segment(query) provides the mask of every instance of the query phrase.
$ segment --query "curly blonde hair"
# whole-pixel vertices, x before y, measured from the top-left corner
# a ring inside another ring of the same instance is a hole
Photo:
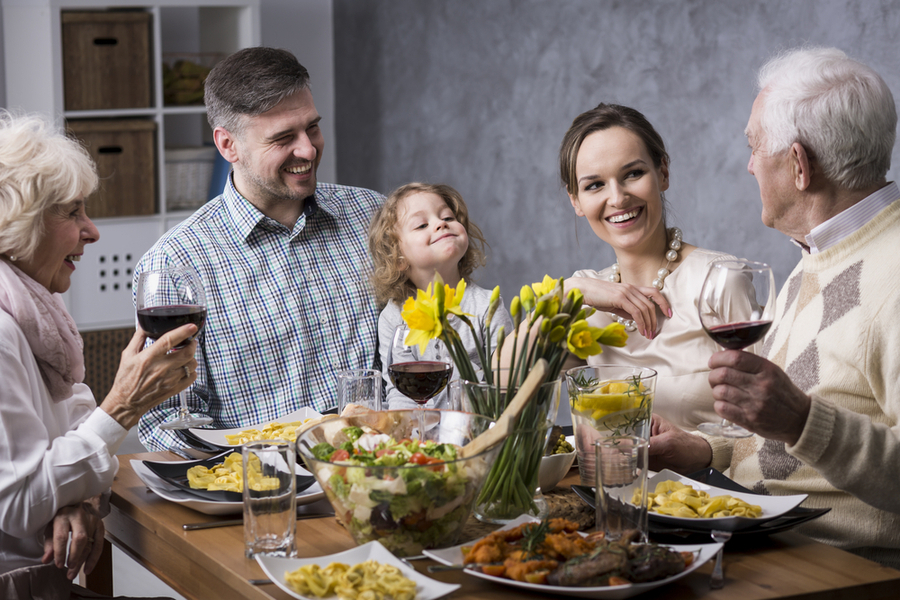
[[[370,277],[378,305],[384,305],[391,301],[401,305],[408,297],[415,295],[417,287],[408,277],[408,269],[401,269],[400,240],[396,230],[399,208],[402,200],[415,193],[433,193],[443,200],[466,230],[470,246],[458,265],[460,276],[466,278],[477,268],[484,265],[486,261],[484,249],[487,244],[480,229],[470,220],[467,207],[460,193],[449,185],[413,182],[404,185],[393,191],[373,216],[369,226],[368,235],[369,250],[373,265],[373,272]]]
[[[98,187],[98,180],[93,160],[85,149],[76,141],[68,137],[42,116],[25,114],[17,115],[5,110],[0,110],[0,253],[27,260],[33,257],[44,234],[43,215],[47,210],[70,201],[82,195],[87,197]]]

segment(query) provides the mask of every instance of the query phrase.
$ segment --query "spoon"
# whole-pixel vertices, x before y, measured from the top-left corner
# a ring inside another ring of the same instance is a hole
[[[722,564],[722,558],[724,550],[724,544],[730,540],[732,533],[727,531],[715,530],[711,530],[711,536],[714,541],[723,544],[717,553],[716,560],[710,582],[710,589],[721,589],[724,585],[724,578]]]

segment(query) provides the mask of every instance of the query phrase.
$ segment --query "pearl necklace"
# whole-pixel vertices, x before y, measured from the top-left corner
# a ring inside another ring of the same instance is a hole
[[[659,269],[657,273],[657,278],[653,280],[652,285],[659,290],[663,290],[665,279],[670,273],[668,268],[672,262],[678,260],[678,250],[680,250],[682,245],[682,232],[679,228],[675,227],[667,230],[667,237],[671,237],[665,257],[666,263],[665,267]],[[627,331],[636,331],[635,321],[610,313],[618,322],[624,326]],[[615,283],[621,282],[620,268],[617,262],[612,265],[612,273],[608,276],[608,280]]]

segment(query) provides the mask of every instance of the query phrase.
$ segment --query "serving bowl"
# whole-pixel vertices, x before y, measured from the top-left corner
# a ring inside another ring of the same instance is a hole
[[[547,455],[542,457],[538,478],[539,487],[543,493],[553,488],[567,475],[575,460],[576,452],[574,451],[567,453]]]
[[[347,460],[321,460],[312,450],[322,442],[338,448],[346,439],[345,428],[360,427],[367,431],[389,435],[395,440],[413,439],[464,446],[492,425],[493,420],[473,414],[456,411],[423,409],[373,412],[324,421],[302,432],[297,439],[298,453],[325,492],[338,518],[359,545],[376,540],[398,556],[418,556],[423,549],[448,547],[456,544],[501,444],[468,458],[422,464],[407,463],[397,466],[355,465]]]

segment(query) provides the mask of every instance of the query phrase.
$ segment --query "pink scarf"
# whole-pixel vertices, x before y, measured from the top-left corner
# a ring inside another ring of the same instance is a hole
[[[7,261],[0,259],[0,309],[11,315],[23,332],[35,357],[52,399],[55,403],[72,396],[72,384],[82,382],[85,374],[82,340],[74,321],[67,311],[60,295],[54,294]]]

